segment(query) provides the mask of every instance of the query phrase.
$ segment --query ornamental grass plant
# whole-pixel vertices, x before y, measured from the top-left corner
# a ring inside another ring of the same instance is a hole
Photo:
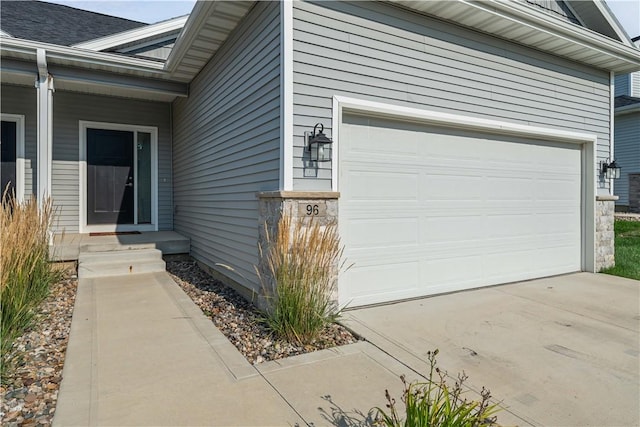
[[[257,269],[267,301],[265,320],[269,328],[278,336],[298,345],[310,344],[317,339],[325,327],[339,318],[340,312],[334,298],[337,274],[344,264],[342,260],[343,251],[338,234],[337,226],[334,222],[323,226],[315,218],[307,218],[294,221],[290,213],[284,213],[278,223],[275,231],[271,232],[265,223],[265,244],[260,246],[260,256],[267,261],[263,272]]]
[[[52,201],[48,199],[40,206],[34,197],[22,202],[17,201],[15,197],[5,192],[2,201],[0,220],[0,339],[1,360],[0,373],[4,378],[13,359],[12,348],[14,340],[21,335],[33,324],[36,313],[36,309],[48,294],[50,284],[60,279],[61,273],[53,269],[49,261],[49,230],[53,215]]]
[[[416,382],[408,383],[404,376],[400,377],[404,387],[401,399],[404,408],[399,407],[395,399],[391,397],[389,391],[385,389],[385,394],[387,401],[386,410],[379,408],[374,408],[377,412],[376,424],[388,427],[480,427],[496,426],[497,419],[495,415],[499,408],[496,404],[490,404],[491,393],[483,388],[481,392],[481,401],[474,401],[463,398],[463,385],[468,377],[463,373],[459,375],[453,386],[447,384],[447,373],[438,368],[436,358],[438,350],[427,352],[430,368],[427,382]]]

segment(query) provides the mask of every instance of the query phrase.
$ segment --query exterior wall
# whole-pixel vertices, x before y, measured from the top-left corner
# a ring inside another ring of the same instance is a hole
[[[636,97],[640,97],[640,72],[636,72],[631,74],[631,88],[630,95]]]
[[[615,136],[614,157],[617,163],[621,168],[621,178],[614,181],[614,194],[619,196],[619,200],[615,202],[617,206],[629,206],[629,174],[640,173],[640,112],[616,115],[614,131]]]
[[[624,74],[615,76],[615,84],[614,82],[615,89],[615,93],[616,98],[618,96],[627,95],[627,96],[631,95],[631,82],[632,74]]]
[[[256,290],[258,282],[254,267],[258,262],[259,208],[256,192],[277,189],[279,184],[280,150],[280,6],[278,2],[257,2],[240,25],[191,84],[189,98],[175,101],[173,111],[174,135],[173,157],[175,213],[175,230],[191,239],[191,253],[194,258],[223,274],[242,286]]]
[[[37,180],[36,170],[37,166],[37,104],[36,91],[34,88],[18,86],[12,86],[2,84],[1,89],[0,105],[2,113],[9,114],[23,115],[25,118],[25,159],[24,196],[27,197],[32,194],[36,194],[35,187]]]
[[[173,225],[172,210],[172,192],[170,104],[112,97],[58,91],[53,94],[53,153],[52,176],[52,196],[57,209],[58,219],[54,226],[57,232],[78,232],[79,216],[79,120],[135,125],[152,126],[158,127],[158,218],[160,230],[171,230]]]
[[[382,2],[294,2],[294,190],[317,190],[326,191],[331,189],[331,162],[323,163],[317,172],[305,170],[304,131],[310,131],[316,123],[321,122],[328,137],[332,135],[332,96],[339,95],[442,112],[594,134],[598,137],[597,158],[604,161],[609,155],[610,82],[608,73],[581,65],[531,49],[434,19]],[[605,183],[601,182],[602,192],[606,192]]]
[[[609,197],[598,197],[596,200],[596,270],[597,272],[615,265],[614,226],[614,205],[615,197],[607,196]]]

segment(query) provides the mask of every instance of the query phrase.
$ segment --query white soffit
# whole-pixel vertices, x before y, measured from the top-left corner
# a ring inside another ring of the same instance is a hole
[[[253,5],[253,1],[216,1],[198,1],[194,7],[166,63],[166,69],[171,72],[172,76],[181,81],[191,81],[200,71],[209,60],[213,56]]]
[[[184,26],[188,19],[188,15],[153,24],[143,27],[107,36],[73,45],[73,47],[98,51],[109,49],[128,44],[138,42],[145,42],[151,39],[161,38],[166,35],[180,31]]]
[[[522,3],[513,1],[486,0],[428,1],[398,0],[396,3],[408,8],[506,39],[601,69],[621,73],[626,73],[640,70],[640,51],[629,44],[628,40],[622,42],[617,41],[585,28],[567,22]]]

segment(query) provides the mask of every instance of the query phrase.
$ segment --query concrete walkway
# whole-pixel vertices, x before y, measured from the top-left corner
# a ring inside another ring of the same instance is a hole
[[[80,279],[60,393],[53,425],[60,426],[201,426],[370,425],[373,415],[367,413],[374,406],[385,407],[384,391],[387,387],[399,397],[401,391],[400,374],[411,373],[406,367],[369,343],[365,342],[252,366],[246,360],[168,275],[160,273],[89,279]]]
[[[159,273],[92,279],[80,279],[63,376],[54,423],[61,426],[224,425],[270,425],[295,424],[302,420],[278,393],[236,350],[202,313],[166,273]]]
[[[426,372],[426,351],[440,348],[439,364],[453,375],[463,369],[470,375],[469,384],[475,391],[486,385],[497,399],[504,400],[504,410],[497,415],[501,425],[634,425],[638,422],[639,310],[640,282],[585,273],[478,290],[350,311],[345,316],[347,324],[368,340],[347,346],[251,366],[213,324],[165,272],[150,274],[80,280],[54,426],[82,426],[311,425],[370,426],[374,415],[370,408],[385,406],[385,388],[400,402],[402,385],[398,377],[404,373],[409,381],[421,379],[420,374]],[[470,390],[469,398],[479,398]]]

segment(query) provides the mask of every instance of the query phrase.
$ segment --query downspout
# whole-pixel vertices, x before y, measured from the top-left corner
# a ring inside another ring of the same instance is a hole
[[[52,95],[54,90],[53,83],[53,77],[49,74],[46,59],[46,51],[43,49],[37,49],[36,53],[38,72],[38,76],[36,82],[37,96],[37,197],[41,207],[47,197],[51,195],[52,170],[52,160],[53,106]]]

